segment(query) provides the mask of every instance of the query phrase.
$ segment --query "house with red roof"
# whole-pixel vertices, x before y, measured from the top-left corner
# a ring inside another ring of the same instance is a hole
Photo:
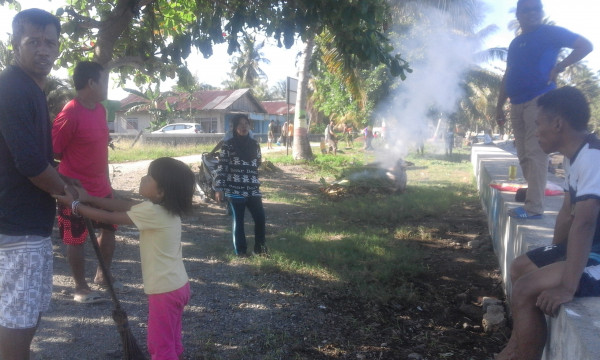
[[[204,133],[224,133],[230,129],[230,119],[236,114],[243,113],[248,115],[253,124],[253,131],[258,134],[267,132],[267,128],[271,118],[269,111],[254,97],[249,89],[239,89],[235,90],[202,90],[191,93],[181,92],[171,92],[165,93],[153,104],[150,100],[134,94],[128,96],[120,102],[121,108],[115,115],[114,133],[137,133],[141,131],[148,131],[157,114],[161,114],[167,118],[168,123],[183,122],[194,122],[200,124]],[[282,113],[281,106],[277,105],[277,111]],[[276,117],[282,117],[283,114],[272,114]]]

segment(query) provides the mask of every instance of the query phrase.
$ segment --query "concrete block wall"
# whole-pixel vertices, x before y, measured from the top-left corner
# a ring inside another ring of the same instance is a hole
[[[551,244],[555,219],[563,200],[563,196],[546,196],[545,218],[537,220],[516,220],[507,215],[508,209],[521,205],[514,201],[514,193],[502,192],[488,186],[491,181],[508,181],[508,169],[511,164],[518,164],[516,156],[496,146],[473,145],[471,159],[483,209],[487,214],[489,230],[502,274],[507,298],[511,291],[509,271],[513,259],[531,249]],[[548,318],[549,340],[544,353],[544,360],[600,360],[600,298],[578,298],[562,306],[558,316],[554,318]],[[549,174],[548,180],[561,185],[563,180]],[[523,177],[519,170],[517,177]]]

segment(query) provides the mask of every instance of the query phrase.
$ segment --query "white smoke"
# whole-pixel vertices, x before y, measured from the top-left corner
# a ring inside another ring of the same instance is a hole
[[[384,122],[387,134],[388,151],[384,151],[386,157],[378,160],[387,166],[399,158],[403,158],[408,152],[415,149],[418,142],[432,137],[436,125],[436,121],[440,116],[446,118],[457,110],[458,101],[464,94],[460,86],[461,78],[467,69],[473,62],[473,57],[480,44],[469,36],[452,29],[450,16],[435,9],[430,9],[425,11],[419,22],[415,25],[394,45],[395,51],[408,61],[413,72],[408,75],[405,81],[401,81],[390,97],[379,106],[375,114],[375,122]],[[431,108],[436,108],[438,112],[432,120],[430,113]]]

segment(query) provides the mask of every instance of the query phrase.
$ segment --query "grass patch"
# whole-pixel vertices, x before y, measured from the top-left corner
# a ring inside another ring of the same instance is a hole
[[[132,146],[133,142],[132,140],[122,139],[115,143],[115,150],[109,149],[109,163],[120,163],[154,159],[162,157],[174,157],[199,154],[210,151],[214,148],[215,144],[207,144],[185,145],[174,146],[154,144],[150,145],[145,145],[141,143],[137,143]]]
[[[366,300],[385,301],[393,298],[408,303],[420,300],[411,284],[419,282],[419,277],[427,270],[416,242],[432,239],[436,233],[436,226],[454,206],[477,206],[479,201],[467,150],[458,149],[452,156],[429,154],[424,156],[409,154],[405,159],[415,164],[406,169],[408,181],[406,192],[399,194],[355,194],[337,201],[329,201],[317,193],[307,195],[291,191],[274,177],[262,179],[262,190],[270,201],[287,206],[300,208],[303,214],[316,214],[316,220],[309,225],[296,226],[292,225],[277,233],[268,234],[269,258],[253,257],[248,262],[262,271],[289,273],[314,279],[325,292],[328,288],[347,291]],[[359,167],[374,160],[374,154],[350,151],[333,156],[317,154],[312,162],[297,162],[283,151],[264,156],[277,166],[292,165],[306,166],[311,178],[329,177],[338,178],[350,169]],[[169,147],[154,146],[150,148],[137,145],[131,148],[120,142],[118,151],[111,151],[110,162],[123,162],[167,156],[179,156],[210,151],[215,145]],[[216,257],[234,262],[235,257],[224,255],[230,253],[230,243],[221,242],[212,249]]]
[[[290,198],[285,189],[267,188],[269,199],[281,199],[283,203],[302,206],[304,211],[318,214],[318,220],[309,226],[288,228],[277,234],[271,234],[269,242],[272,256],[268,259],[259,258],[255,260],[264,271],[281,271],[311,276],[334,288],[349,289],[354,294],[368,300],[385,301],[394,298],[406,302],[416,301],[418,296],[412,286],[426,270],[421,253],[415,242],[422,240],[431,240],[436,232],[435,225],[425,225],[438,223],[454,206],[473,206],[479,202],[467,151],[460,151],[451,157],[442,155],[410,156],[406,158],[415,164],[407,169],[408,183],[406,192],[399,194],[373,194],[355,195],[336,201],[329,201],[316,194],[311,196],[312,200]],[[335,156],[316,156],[314,162],[306,165],[320,174],[340,175],[346,169],[362,164],[355,157],[342,155]]]

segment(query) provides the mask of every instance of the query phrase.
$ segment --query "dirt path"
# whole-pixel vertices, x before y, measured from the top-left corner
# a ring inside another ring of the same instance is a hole
[[[456,296],[466,291],[474,304],[483,295],[499,294],[498,275],[491,250],[488,246],[475,251],[467,248],[466,243],[475,238],[485,238],[485,222],[478,208],[454,212],[455,219],[440,219],[439,239],[418,245],[431,251],[431,276],[418,284],[418,291],[430,295],[430,301],[416,308],[405,308],[400,304],[373,305],[362,303],[350,294],[327,292],[327,285],[316,279],[253,267],[248,259],[225,259],[218,251],[231,251],[230,219],[219,205],[203,202],[196,198],[195,212],[184,219],[183,252],[193,294],[184,316],[185,359],[405,359],[411,353],[422,354],[424,358],[469,359],[487,359],[497,349],[504,339],[485,335],[477,328],[479,320],[470,318],[458,309]],[[111,316],[112,303],[82,305],[72,302],[72,282],[61,242],[56,231],[53,237],[55,253],[53,301],[49,312],[45,314],[32,346],[36,359],[102,359],[121,358],[120,339]],[[119,296],[138,344],[145,349],[147,305],[142,287],[136,228],[123,226],[118,229],[113,274],[132,290]],[[315,219],[304,209],[293,205],[273,203],[264,198],[269,234],[275,234],[285,227],[305,225]],[[302,196],[316,193],[319,184],[309,179],[302,167],[289,166],[276,176],[262,178],[271,185]],[[136,197],[140,177],[145,174],[148,162],[112,165],[113,185],[122,195]],[[86,268],[88,280],[92,277],[96,264],[93,251],[89,245],[86,250]],[[450,280],[440,278],[437,274],[453,274]],[[199,158],[187,157],[185,161],[196,163]],[[275,237],[267,241],[283,241]],[[427,354],[446,354],[440,357]]]

